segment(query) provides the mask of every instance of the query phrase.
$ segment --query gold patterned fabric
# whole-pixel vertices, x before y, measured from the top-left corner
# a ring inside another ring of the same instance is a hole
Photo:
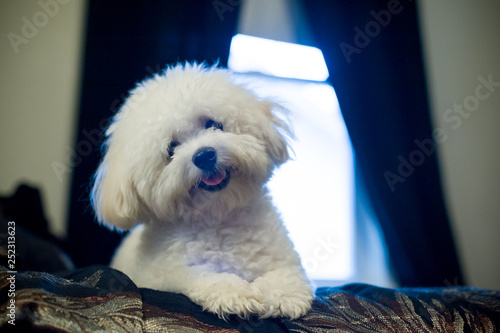
[[[461,287],[447,288],[437,288],[387,289],[361,284],[352,284],[337,288],[323,288],[318,290],[312,311],[302,318],[287,325],[290,332],[429,332],[496,332],[500,321],[500,292]]]
[[[0,331],[29,332],[234,332],[496,332],[500,322],[500,292],[461,287],[441,288],[386,289],[362,284],[351,284],[336,288],[319,288],[311,311],[303,317],[294,321],[279,318],[262,320],[254,317],[247,321],[233,317],[228,322],[206,312],[183,295],[139,288],[125,275],[106,266],[91,266],[63,275],[56,275],[42,272],[22,271],[11,275],[6,268],[0,267]],[[8,307],[13,298],[15,302],[15,327],[10,320]],[[13,275],[15,295],[10,298],[9,293],[12,288]]]
[[[59,276],[42,272],[24,271],[13,274],[0,265],[0,331],[27,332],[169,332],[251,332],[257,327],[264,332],[281,332],[281,320],[261,320],[257,319],[246,321],[235,317],[227,322],[210,313],[205,312],[197,305],[193,303],[184,295],[157,291],[145,288],[139,288],[125,275],[106,266],[97,265],[77,270],[69,274]],[[9,316],[11,300],[15,302],[14,322]],[[15,296],[10,297],[11,281],[14,281]]]

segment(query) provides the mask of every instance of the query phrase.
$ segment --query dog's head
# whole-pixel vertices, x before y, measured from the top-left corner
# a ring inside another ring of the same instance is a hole
[[[198,65],[185,64],[174,67],[141,83],[134,89],[117,114],[106,133],[105,155],[96,173],[92,194],[93,206],[100,221],[120,229],[129,229],[137,222],[178,219],[184,216],[188,218],[194,214],[218,217],[245,203],[260,192],[271,175],[273,168],[288,160],[288,141],[289,129],[283,117],[275,113],[285,111],[274,103],[257,98],[252,92],[234,83],[229,71]]]

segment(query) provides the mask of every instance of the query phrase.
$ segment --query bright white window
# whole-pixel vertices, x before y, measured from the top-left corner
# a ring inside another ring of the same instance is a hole
[[[319,49],[299,45],[240,35],[235,35],[232,42],[228,66],[234,71],[240,73],[239,78],[246,82],[250,82],[250,87],[263,97],[269,97],[283,105],[292,111],[296,139],[293,143],[294,159],[277,170],[270,182],[269,186],[276,205],[282,214],[283,218],[309,277],[316,281],[318,285],[351,281],[355,273],[353,236],[354,224],[354,159],[351,143],[339,107],[333,87],[324,81],[328,78],[328,73],[322,53]]]
[[[306,80],[321,81],[328,79],[329,73],[321,50],[317,48],[272,40],[240,34],[236,34],[232,39],[230,51],[229,66],[233,71],[245,73],[250,72],[256,72],[275,77],[293,78]]]

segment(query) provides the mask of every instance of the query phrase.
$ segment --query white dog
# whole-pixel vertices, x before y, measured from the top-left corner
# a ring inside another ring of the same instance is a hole
[[[224,319],[233,314],[246,318],[255,313],[262,318],[281,316],[295,319],[308,312],[313,298],[312,290],[296,253],[265,186],[274,168],[288,159],[287,124],[276,113],[282,109],[270,102],[260,99],[242,86],[236,84],[227,70],[188,64],[174,67],[139,84],[131,93],[107,131],[106,153],[98,169],[92,194],[93,205],[99,220],[118,229],[129,229],[138,224],[126,238],[115,254],[111,266],[126,273],[138,286],[185,294],[194,302]]]

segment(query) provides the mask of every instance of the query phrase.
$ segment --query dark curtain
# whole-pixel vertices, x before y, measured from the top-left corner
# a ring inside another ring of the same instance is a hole
[[[402,286],[437,286],[463,283],[443,197],[435,148],[443,138],[443,133],[432,131],[415,1],[366,1],[317,0],[302,2],[309,19],[316,44],[324,53],[330,73],[330,80],[336,91],[356,155],[358,166],[387,242],[389,256],[397,278]]]
[[[70,204],[67,250],[77,266],[84,266],[92,264],[107,264],[114,250],[122,236],[99,225],[95,220],[89,201],[89,186],[93,174],[101,157],[100,148],[103,138],[103,131],[109,123],[109,118],[116,112],[135,83],[153,74],[178,61],[197,61],[212,64],[219,60],[222,66],[226,66],[231,37],[235,34],[238,8],[238,1],[216,1],[194,0],[187,1],[165,0],[134,2],[89,0],[89,2],[80,109],[77,138],[68,163],[72,167],[73,173]]]

